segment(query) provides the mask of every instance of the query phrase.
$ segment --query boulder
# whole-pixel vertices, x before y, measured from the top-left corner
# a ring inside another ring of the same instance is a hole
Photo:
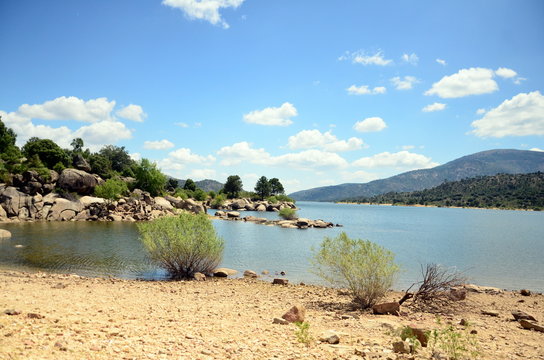
[[[237,271],[232,269],[226,268],[216,268],[213,272],[214,276],[224,277],[236,275],[239,272]]]
[[[277,278],[273,279],[272,285],[273,284],[280,285],[288,285],[288,279]]]
[[[230,207],[234,210],[245,209],[245,207],[247,204],[246,200],[244,199],[236,199],[238,200],[234,200],[230,205]]]
[[[193,276],[194,280],[199,281],[205,281],[206,279],[206,278],[205,274],[199,272],[195,272]]]
[[[181,198],[168,195],[167,195],[163,197],[168,201],[176,208],[181,209],[184,201]]]
[[[331,330],[324,331],[326,332],[321,333],[318,340],[324,343],[334,344],[338,344],[340,343],[340,339],[339,335],[335,332]]]
[[[157,196],[157,197],[154,198],[155,204],[165,210],[173,210],[174,207],[172,205],[169,201],[162,197]]]
[[[0,220],[4,219],[8,219],[6,218],[8,217],[6,212],[2,206],[0,204]]]
[[[10,238],[12,235],[10,231],[4,229],[0,229],[0,238]]]
[[[83,210],[83,205],[79,202],[72,201],[62,198],[57,198],[52,206],[49,211],[46,219],[50,221],[63,221],[70,220],[76,216],[79,212]],[[44,205],[44,210],[46,207]]]
[[[407,342],[403,341],[397,341],[392,344],[393,348],[393,352],[396,353],[405,354],[409,354],[411,351],[410,346]]]
[[[101,204],[105,202],[106,201],[102,198],[89,196],[84,196],[79,199],[79,200],[81,204],[84,208],[87,208],[93,204]]]
[[[49,193],[43,197],[42,201],[45,205],[50,204],[48,205],[52,205],[56,202],[54,201],[59,198],[59,195],[55,193]]]
[[[57,186],[68,191],[76,192],[79,194],[90,194],[98,184],[98,180],[92,175],[84,171],[75,169],[65,169],[61,174],[57,182]]]
[[[229,211],[231,212],[227,212],[227,217],[230,218],[238,218],[240,217],[240,213],[236,211]]]
[[[544,332],[544,327],[538,325],[530,322],[526,320],[520,320],[519,322],[522,327],[526,329],[530,329],[541,332]]]
[[[485,315],[493,317],[499,317],[499,312],[495,310],[491,310],[487,309],[489,310],[481,310],[481,312],[484,316]]]
[[[245,278],[246,277],[257,278],[258,276],[256,272],[251,270],[245,270],[243,274]]]
[[[529,296],[531,295],[531,291],[526,289],[522,289],[521,291],[520,289],[520,294],[523,296]]]
[[[4,209],[9,217],[14,216],[18,216],[20,209],[24,207],[28,208],[32,206],[32,197],[19,191],[15,188],[10,186],[5,188],[1,196],[0,197],[0,201],[3,205]]]
[[[519,311],[513,311],[512,314],[515,320],[519,321],[520,320],[527,320],[536,321],[536,320],[533,316],[526,313],[518,310]]]
[[[266,211],[266,206],[262,204],[260,204],[254,209],[259,212],[263,212]]]
[[[80,154],[76,154],[73,161],[73,165],[77,168],[76,169],[84,171],[90,173],[91,171],[91,167],[90,165],[84,157]]]
[[[301,305],[295,305],[290,309],[283,315],[282,316],[283,319],[291,323],[296,322],[304,322],[306,309]]]
[[[310,225],[311,221],[309,219],[303,218],[298,218],[296,221],[296,225],[299,227],[308,227]]]
[[[501,289],[494,287],[490,287],[480,286],[472,284],[467,284],[463,286],[467,291],[471,292],[482,293],[486,293],[494,295],[501,294],[505,292]]]
[[[372,309],[374,314],[384,315],[385,314],[397,315],[397,317],[400,313],[400,304],[397,302],[390,302],[388,303],[377,304],[372,307]]]

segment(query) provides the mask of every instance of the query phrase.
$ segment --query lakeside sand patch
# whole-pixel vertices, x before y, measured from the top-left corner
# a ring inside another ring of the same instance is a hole
[[[305,285],[280,286],[256,279],[214,279],[201,282],[191,281],[170,282],[162,281],[144,281],[82,277],[75,275],[28,273],[0,270],[0,359],[290,359],[361,359],[365,358],[386,359],[409,358],[392,353],[392,343],[398,340],[389,335],[392,329],[411,324],[428,329],[436,327],[436,315],[414,312],[403,306],[401,316],[376,316],[367,311],[354,310],[350,305],[351,299],[345,292],[330,288]],[[525,330],[513,319],[511,312],[518,310],[531,314],[544,323],[544,295],[522,296],[516,291],[493,295],[469,292],[466,301],[457,303],[454,311],[440,316],[443,322],[450,321],[458,327],[461,319],[467,320],[476,331],[482,359],[544,359],[544,333]],[[316,340],[322,332],[332,330],[339,334],[340,343],[336,345],[315,341],[308,346],[297,341],[295,325],[273,324],[273,320],[298,303],[306,308],[306,319],[310,324],[310,335]],[[403,294],[392,291],[386,300],[398,300]],[[498,311],[498,316],[483,315],[482,310]],[[3,312],[14,308],[19,315],[8,315]],[[428,354],[420,353],[415,359],[428,358]]]

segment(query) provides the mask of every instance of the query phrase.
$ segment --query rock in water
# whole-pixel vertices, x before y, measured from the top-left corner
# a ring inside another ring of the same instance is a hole
[[[0,238],[10,238],[12,236],[11,232],[8,232],[10,231],[4,229],[0,229]]]

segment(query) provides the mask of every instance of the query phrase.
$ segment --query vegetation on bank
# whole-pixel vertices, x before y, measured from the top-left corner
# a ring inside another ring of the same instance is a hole
[[[544,172],[526,174],[501,174],[490,176],[483,176],[451,182],[447,181],[436,187],[420,191],[399,193],[395,192],[369,197],[347,199],[343,202],[403,205],[418,205],[448,207],[466,207],[512,209],[544,210]]]
[[[217,190],[205,191],[197,186],[196,182],[190,179],[184,181],[171,178],[161,172],[155,163],[145,158],[138,161],[132,159],[126,148],[112,145],[106,145],[96,152],[85,149],[83,139],[77,138],[72,140],[70,149],[64,149],[51,140],[32,137],[20,148],[16,145],[16,135],[13,130],[5,126],[0,117],[0,183],[11,184],[13,175],[22,174],[29,170],[35,171],[44,178],[50,177],[50,170],[54,170],[60,174],[65,168],[84,168],[87,172],[99,175],[105,182],[95,188],[94,195],[110,200],[115,200],[126,195],[131,191],[137,188],[148,192],[153,196],[169,194],[185,199],[192,198],[198,201],[204,201],[211,199],[216,205],[221,204],[227,199],[243,197],[258,200],[266,199],[273,204],[282,201],[294,201],[285,195],[283,186],[277,178],[268,179],[263,176],[258,180],[255,186],[255,192],[244,191],[241,178],[237,175],[232,175],[228,177],[224,185],[210,180],[202,182],[204,186],[210,186]]]

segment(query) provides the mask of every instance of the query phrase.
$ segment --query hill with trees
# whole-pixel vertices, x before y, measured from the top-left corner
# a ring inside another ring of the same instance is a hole
[[[481,152],[465,156],[434,168],[410,171],[385,179],[377,180],[367,183],[350,183],[333,186],[320,187],[296,192],[288,195],[298,201],[340,201],[344,199],[369,197],[390,192],[402,192],[417,191],[434,187],[446,181],[454,181],[481,176],[495,175],[500,173],[511,174],[520,174],[544,171],[544,152],[504,149],[498,149]]]
[[[351,202],[378,204],[409,205],[417,205],[455,207],[466,207],[512,209],[544,210],[544,172],[524,174],[501,174],[471,178],[457,181],[447,181],[436,187],[420,191],[399,193],[392,192],[371,197],[355,198],[348,199],[344,201]]]

